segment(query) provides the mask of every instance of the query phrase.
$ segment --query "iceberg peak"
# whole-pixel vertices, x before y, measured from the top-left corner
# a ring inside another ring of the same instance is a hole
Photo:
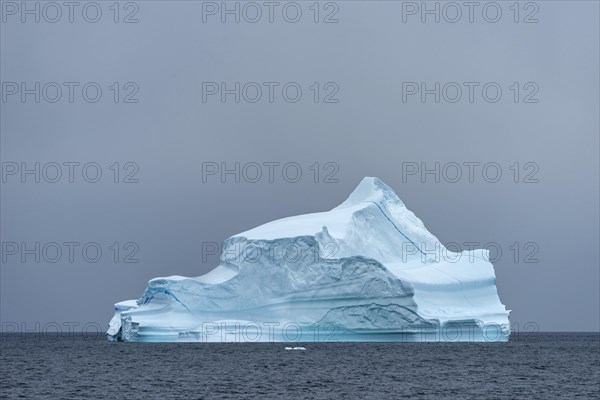
[[[345,201],[336,208],[336,209],[354,206],[360,203],[369,202],[374,202],[380,204],[393,203],[404,206],[404,204],[393,190],[379,178],[375,177],[364,177],[361,181]]]

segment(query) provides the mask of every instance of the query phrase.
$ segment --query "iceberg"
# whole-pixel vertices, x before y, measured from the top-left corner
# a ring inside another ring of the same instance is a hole
[[[199,277],[170,276],[151,279],[141,298],[117,303],[106,336],[110,341],[144,342],[325,342],[335,341],[376,342],[403,341],[475,341],[490,342],[507,341],[510,333],[509,312],[501,302],[497,292],[494,268],[489,259],[488,251],[483,249],[458,252],[449,251],[403,203],[390,187],[377,178],[366,177],[343,203],[329,211],[283,218],[230,237],[223,244],[219,266]]]

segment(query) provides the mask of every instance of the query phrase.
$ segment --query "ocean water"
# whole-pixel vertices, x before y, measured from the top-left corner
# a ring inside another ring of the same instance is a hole
[[[285,351],[286,343],[242,344],[169,343],[165,344],[109,343],[102,336],[66,335],[6,334],[0,337],[0,398],[63,399],[109,398],[142,399],[235,399],[239,398],[302,399],[386,399],[413,398],[418,399],[471,398],[494,399],[563,399],[567,398],[600,399],[600,334],[537,333],[517,336],[505,343],[306,343],[307,351]]]

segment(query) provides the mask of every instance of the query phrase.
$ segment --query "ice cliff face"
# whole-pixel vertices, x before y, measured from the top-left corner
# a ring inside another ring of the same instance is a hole
[[[117,303],[107,334],[109,340],[130,341],[202,341],[215,342],[290,341],[507,341],[509,333],[508,312],[498,298],[493,267],[483,250],[458,253],[450,252],[434,237],[388,186],[376,178],[364,178],[345,202],[330,211],[286,218],[271,222],[227,239],[224,243],[220,265],[205,275],[194,278],[175,276],[152,279],[140,300]]]

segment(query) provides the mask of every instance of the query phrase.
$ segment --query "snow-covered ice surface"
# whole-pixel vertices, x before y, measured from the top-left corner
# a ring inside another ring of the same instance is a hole
[[[297,216],[277,220],[231,237],[224,242],[220,265],[205,275],[193,278],[175,276],[151,279],[141,299],[117,303],[107,334],[108,340],[164,342],[178,341],[229,342],[279,341],[286,342],[345,341],[507,341],[509,333],[509,313],[498,297],[493,266],[487,259],[487,250],[477,250],[454,253],[445,248],[385,183],[377,178],[364,178],[347,200],[331,211]]]

